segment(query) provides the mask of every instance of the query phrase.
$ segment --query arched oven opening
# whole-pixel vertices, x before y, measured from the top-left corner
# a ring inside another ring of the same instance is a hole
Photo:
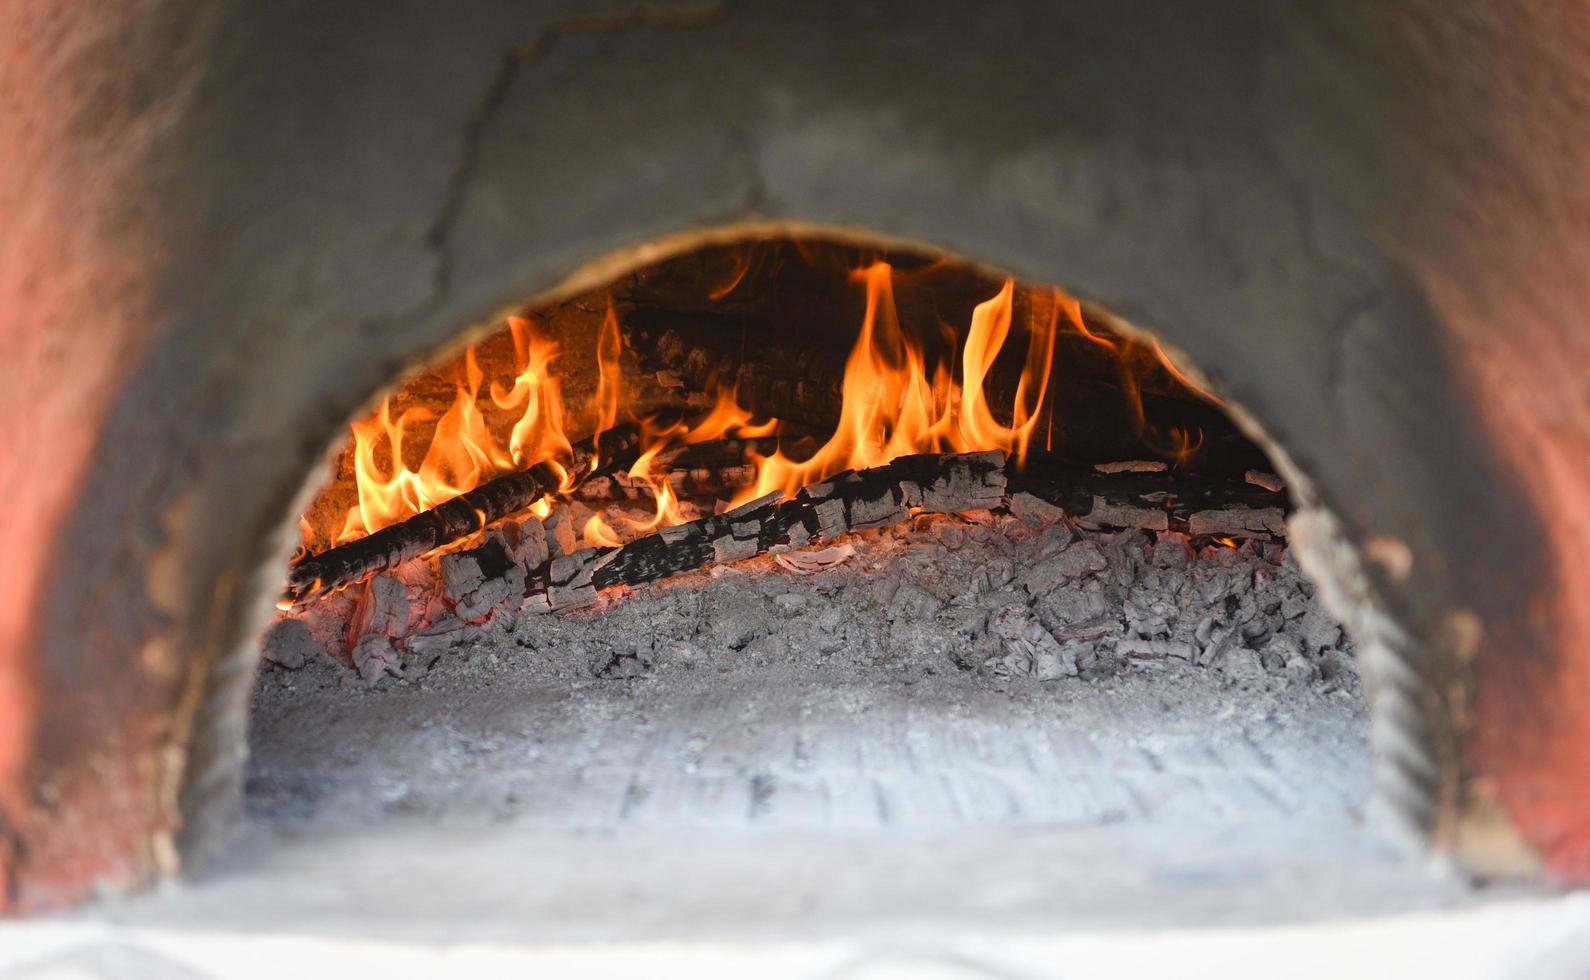
[[[245,804],[252,826],[286,841],[340,840],[322,874],[359,876],[388,839],[454,851],[463,832],[474,848],[454,873],[500,874],[502,848],[534,847],[535,873],[657,888],[658,861],[634,862],[635,851],[695,854],[707,878],[742,879],[744,847],[830,870],[844,888],[862,852],[900,863],[985,861],[1009,887],[1012,847],[1035,855],[1015,877],[1044,892],[1097,879],[1106,910],[1184,876],[1260,903],[1284,880],[1351,881],[1354,907],[1409,897],[1384,881],[1388,838],[1365,817],[1374,779],[1366,708],[1353,643],[1298,563],[1286,523],[1295,503],[1250,419],[1223,399],[1217,381],[1140,329],[1054,285],[1019,282],[952,258],[807,236],[710,245],[632,270],[573,299],[509,312],[401,381],[351,427],[299,522],[299,540],[254,690]]]
[[[6,435],[0,439],[0,916],[31,916],[111,898],[73,920],[0,925],[0,970],[110,930],[146,952],[180,932],[185,964],[222,975],[255,965],[253,951],[330,935],[305,961],[324,973],[381,933],[410,973],[426,935],[438,960],[528,941],[698,934],[827,923],[913,922],[933,949],[1024,933],[1029,954],[965,959],[989,973],[1120,973],[1137,952],[1180,967],[1192,945],[1229,947],[1244,921],[1344,916],[1282,934],[1361,954],[1364,974],[1406,962],[1453,974],[1575,955],[1571,894],[1520,913],[1488,903],[1507,880],[1557,887],[1590,883],[1590,413],[1585,395],[1587,76],[1562,16],[1452,16],[1447,4],[985,5],[493,4],[463,17],[435,5],[0,4],[8,98],[0,101],[0,343]],[[1183,946],[1123,923],[1214,922]],[[1258,969],[1269,935],[1221,960]],[[1102,922],[1119,941],[1103,945],[1063,927]],[[1469,901],[1464,914],[1376,916]],[[830,958],[807,973],[866,973]]]

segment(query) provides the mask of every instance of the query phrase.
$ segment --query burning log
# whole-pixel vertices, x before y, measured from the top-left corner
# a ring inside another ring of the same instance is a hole
[[[294,603],[351,584],[472,534],[496,520],[511,515],[558,491],[564,480],[556,467],[544,461],[526,470],[505,474],[424,512],[359,539],[300,559],[289,568],[285,600]],[[598,475],[626,468],[637,458],[641,444],[640,431],[633,425],[621,425],[575,445],[574,454],[575,484]]]
[[[825,542],[847,532],[904,522],[913,510],[942,513],[999,506],[1005,487],[1005,454],[994,451],[973,454],[904,456],[882,467],[844,473],[804,489],[791,499],[778,491],[718,515],[668,528],[619,548],[588,548],[550,562],[530,593],[548,608],[556,610],[591,604],[601,589],[647,583],[720,562],[740,560],[768,552],[801,548],[812,542]]]
[[[1089,527],[1129,527],[1191,534],[1270,537],[1284,534],[1284,514],[1273,491],[1250,483],[1188,475],[1160,466],[1073,464],[1038,453],[1018,468],[1000,450],[979,453],[908,455],[879,467],[842,473],[801,490],[792,498],[777,492],[717,515],[666,528],[621,547],[576,549],[566,510],[559,509],[524,543],[517,539],[526,529],[504,523],[482,547],[446,556],[442,568],[451,598],[466,619],[479,619],[511,594],[528,595],[548,609],[568,609],[594,602],[600,589],[644,584],[710,565],[829,542],[845,533],[901,523],[914,513],[949,513],[999,509],[1039,523],[1062,515]],[[367,577],[466,536],[558,490],[556,470],[544,465],[493,480],[432,510],[354,542],[303,559],[291,569],[288,598],[295,603]],[[769,451],[771,443],[733,439],[674,450],[670,480],[682,489],[692,485],[688,473],[708,473],[712,489],[729,490],[733,474],[748,482],[753,469],[740,463],[748,450]],[[626,425],[601,436],[601,465],[592,470],[590,441],[577,447],[578,485],[593,488],[597,496],[638,497],[645,494],[620,476],[640,450],[639,432]]]
[[[551,562],[543,574],[531,577],[530,593],[544,609],[560,610],[591,604],[601,589],[644,584],[714,564],[825,543],[845,533],[902,523],[915,513],[957,513],[984,509],[1037,514],[1044,508],[1056,509],[1085,524],[1204,534],[1268,537],[1285,529],[1272,492],[1243,483],[1202,479],[1168,471],[1100,470],[1041,458],[1015,473],[1002,452],[903,456],[881,467],[847,472],[804,488],[791,498],[778,491],[717,515],[671,527],[618,548],[587,548]]]
[[[1171,530],[1194,535],[1216,534],[1240,537],[1284,535],[1284,511],[1273,490],[1243,481],[1219,479],[1156,465],[1152,468],[1114,464],[1091,466],[1062,462],[1037,454],[1008,477],[1011,495],[1024,492],[1064,510],[1071,518],[1092,526],[1134,527],[1157,531]]]

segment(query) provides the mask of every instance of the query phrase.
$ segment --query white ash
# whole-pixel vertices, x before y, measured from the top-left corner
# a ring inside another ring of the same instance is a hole
[[[401,637],[407,634],[410,615],[408,592],[403,582],[389,575],[378,575],[369,580],[360,594],[354,617],[353,635],[356,641],[370,634],[391,637]]]

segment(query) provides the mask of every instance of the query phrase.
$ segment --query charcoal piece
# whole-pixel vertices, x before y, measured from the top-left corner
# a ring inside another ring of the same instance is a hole
[[[479,634],[479,629],[454,616],[449,616],[413,634],[406,639],[405,645],[409,650],[418,654],[429,655],[444,653]]]
[[[362,679],[368,683],[373,683],[386,673],[395,676],[402,676],[402,661],[400,655],[389,639],[378,634],[369,634],[361,639],[354,647],[352,653],[353,664]]]
[[[444,595],[457,614],[466,621],[478,622],[487,617],[492,609],[512,596],[523,596],[526,579],[526,569],[513,560],[499,541],[490,540],[479,548],[443,555],[439,561],[444,585]]]
[[[930,482],[922,482],[922,510],[934,513],[951,513],[979,509],[997,509],[1003,505],[1006,486],[1004,455],[998,451],[944,457],[937,477]]]
[[[282,669],[296,670],[302,667],[320,651],[307,623],[295,618],[287,617],[277,621],[267,632],[263,646],[263,658]]]
[[[576,588],[591,584],[596,573],[619,558],[622,548],[583,548],[571,554],[554,559],[550,564],[548,572],[548,581],[551,585]]]
[[[1283,481],[1276,474],[1254,470],[1247,470],[1244,476],[1245,482],[1265,489],[1275,493],[1283,492],[1285,488]]]
[[[715,517],[663,529],[654,535],[639,539],[615,551],[611,560],[592,573],[592,584],[598,589],[624,585],[636,585],[665,578],[701,567],[711,561],[713,551],[709,528],[717,526]]]
[[[713,551],[712,561],[721,563],[754,557],[758,552],[758,537],[738,538],[729,533],[713,539],[712,543]]]
[[[1092,541],[1082,541],[1043,559],[1026,570],[1021,577],[1021,585],[1034,597],[1046,596],[1062,586],[1092,574],[1104,571],[1109,566],[1105,556]]]
[[[560,611],[592,604],[598,599],[598,592],[595,583],[597,576],[606,574],[606,570],[622,563],[624,548],[586,548],[554,560],[551,564],[545,594],[548,603],[553,610]]]
[[[1234,506],[1211,510],[1201,510],[1190,514],[1187,524],[1189,533],[1195,535],[1222,535],[1234,537],[1248,537],[1257,534],[1263,535],[1286,536],[1285,512],[1279,507],[1252,508],[1245,506]]]
[[[599,679],[631,679],[641,676],[654,665],[657,659],[655,648],[649,640],[636,640],[627,650],[605,651],[597,655],[590,664],[591,673]]]
[[[812,540],[818,529],[816,516],[801,500],[787,502],[779,507],[763,527],[759,543],[763,551],[784,551],[803,548]]]
[[[1029,526],[1034,527],[1042,527],[1056,523],[1064,516],[1064,510],[1028,492],[1017,492],[1010,497],[1009,506],[1010,513]]]
[[[730,510],[719,517],[720,523],[711,531],[714,560],[721,562],[737,560],[752,557],[766,549],[769,543],[764,536],[785,498],[783,491],[775,491]]]
[[[1168,470],[1168,465],[1165,461],[1127,460],[1095,464],[1094,468],[1097,472],[1105,474],[1114,474],[1128,472],[1155,473],[1161,473]]]
[[[1130,660],[1142,661],[1172,658],[1191,663],[1199,659],[1199,650],[1194,644],[1183,641],[1163,639],[1122,639],[1116,643],[1116,653]]]
[[[578,549],[578,537],[573,525],[572,515],[567,507],[557,507],[542,521],[544,534],[550,557],[555,558],[572,554]]]
[[[1074,650],[1063,647],[1032,615],[1031,611],[1023,604],[1010,604],[996,610],[989,620],[989,628],[999,640],[1004,654],[996,664],[996,671],[1016,674],[1031,675],[1042,682],[1068,676],[1075,676],[1079,673]]]
[[[577,586],[564,586],[552,585],[548,587],[544,597],[553,611],[564,611],[594,604],[600,598],[597,590],[591,583]]]
[[[518,521],[504,522],[498,534],[511,558],[526,569],[536,569],[550,559],[550,549],[544,525],[540,519],[530,516]]]
[[[1317,657],[1326,650],[1335,648],[1342,638],[1342,631],[1339,624],[1317,607],[1310,606],[1299,622],[1303,641],[1309,654]]]
[[[829,541],[848,531],[847,513],[845,502],[839,498],[832,498],[812,503],[811,511],[818,525],[814,537],[820,541]]]
[[[904,522],[911,515],[898,499],[898,484],[883,486],[877,495],[861,496],[848,500],[847,521],[852,530],[857,530],[880,527]]]
[[[402,638],[408,632],[409,605],[406,587],[400,580],[387,575],[377,575],[366,582],[356,608],[350,638],[355,643],[363,636],[373,633],[393,638]]]
[[[917,585],[907,582],[901,584],[895,591],[889,602],[887,613],[889,620],[928,620],[937,612],[940,606],[939,600],[929,592]]]
[[[1095,495],[1087,512],[1077,520],[1082,526],[1091,529],[1114,528],[1133,528],[1158,531],[1168,530],[1170,526],[1169,514],[1162,507],[1148,507],[1108,501],[1102,496]]]

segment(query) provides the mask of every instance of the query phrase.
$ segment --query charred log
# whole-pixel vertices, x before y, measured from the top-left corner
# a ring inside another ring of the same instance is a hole
[[[558,490],[563,481],[556,467],[542,462],[526,470],[505,474],[431,509],[359,539],[298,560],[289,569],[285,598],[293,603],[346,586],[479,531],[492,522],[522,510]],[[640,450],[640,433],[635,425],[622,425],[576,445],[573,462],[576,482],[632,465]]]
[[[1027,493],[1062,509],[1071,517],[1088,524],[1240,537],[1284,534],[1283,520],[1290,507],[1286,494],[1240,479],[1222,479],[1156,464],[1154,468],[1122,468],[1116,464],[1085,466],[1037,455],[1029,458],[1025,467],[1012,466],[1009,481],[1010,494]]]
[[[884,466],[845,473],[804,488],[791,498],[778,491],[723,513],[665,529],[619,548],[586,548],[551,562],[531,582],[529,593],[547,609],[566,609],[594,602],[600,589],[648,583],[717,563],[791,550],[829,541],[845,533],[901,523],[917,513],[950,513],[1001,509],[1023,516],[1045,507],[1093,527],[1130,527],[1195,534],[1269,538],[1284,533],[1284,496],[1246,482],[1210,480],[1173,472],[1165,467],[1149,470],[1081,467],[1040,458],[1019,469],[999,451],[953,455],[924,454],[901,457]]]

